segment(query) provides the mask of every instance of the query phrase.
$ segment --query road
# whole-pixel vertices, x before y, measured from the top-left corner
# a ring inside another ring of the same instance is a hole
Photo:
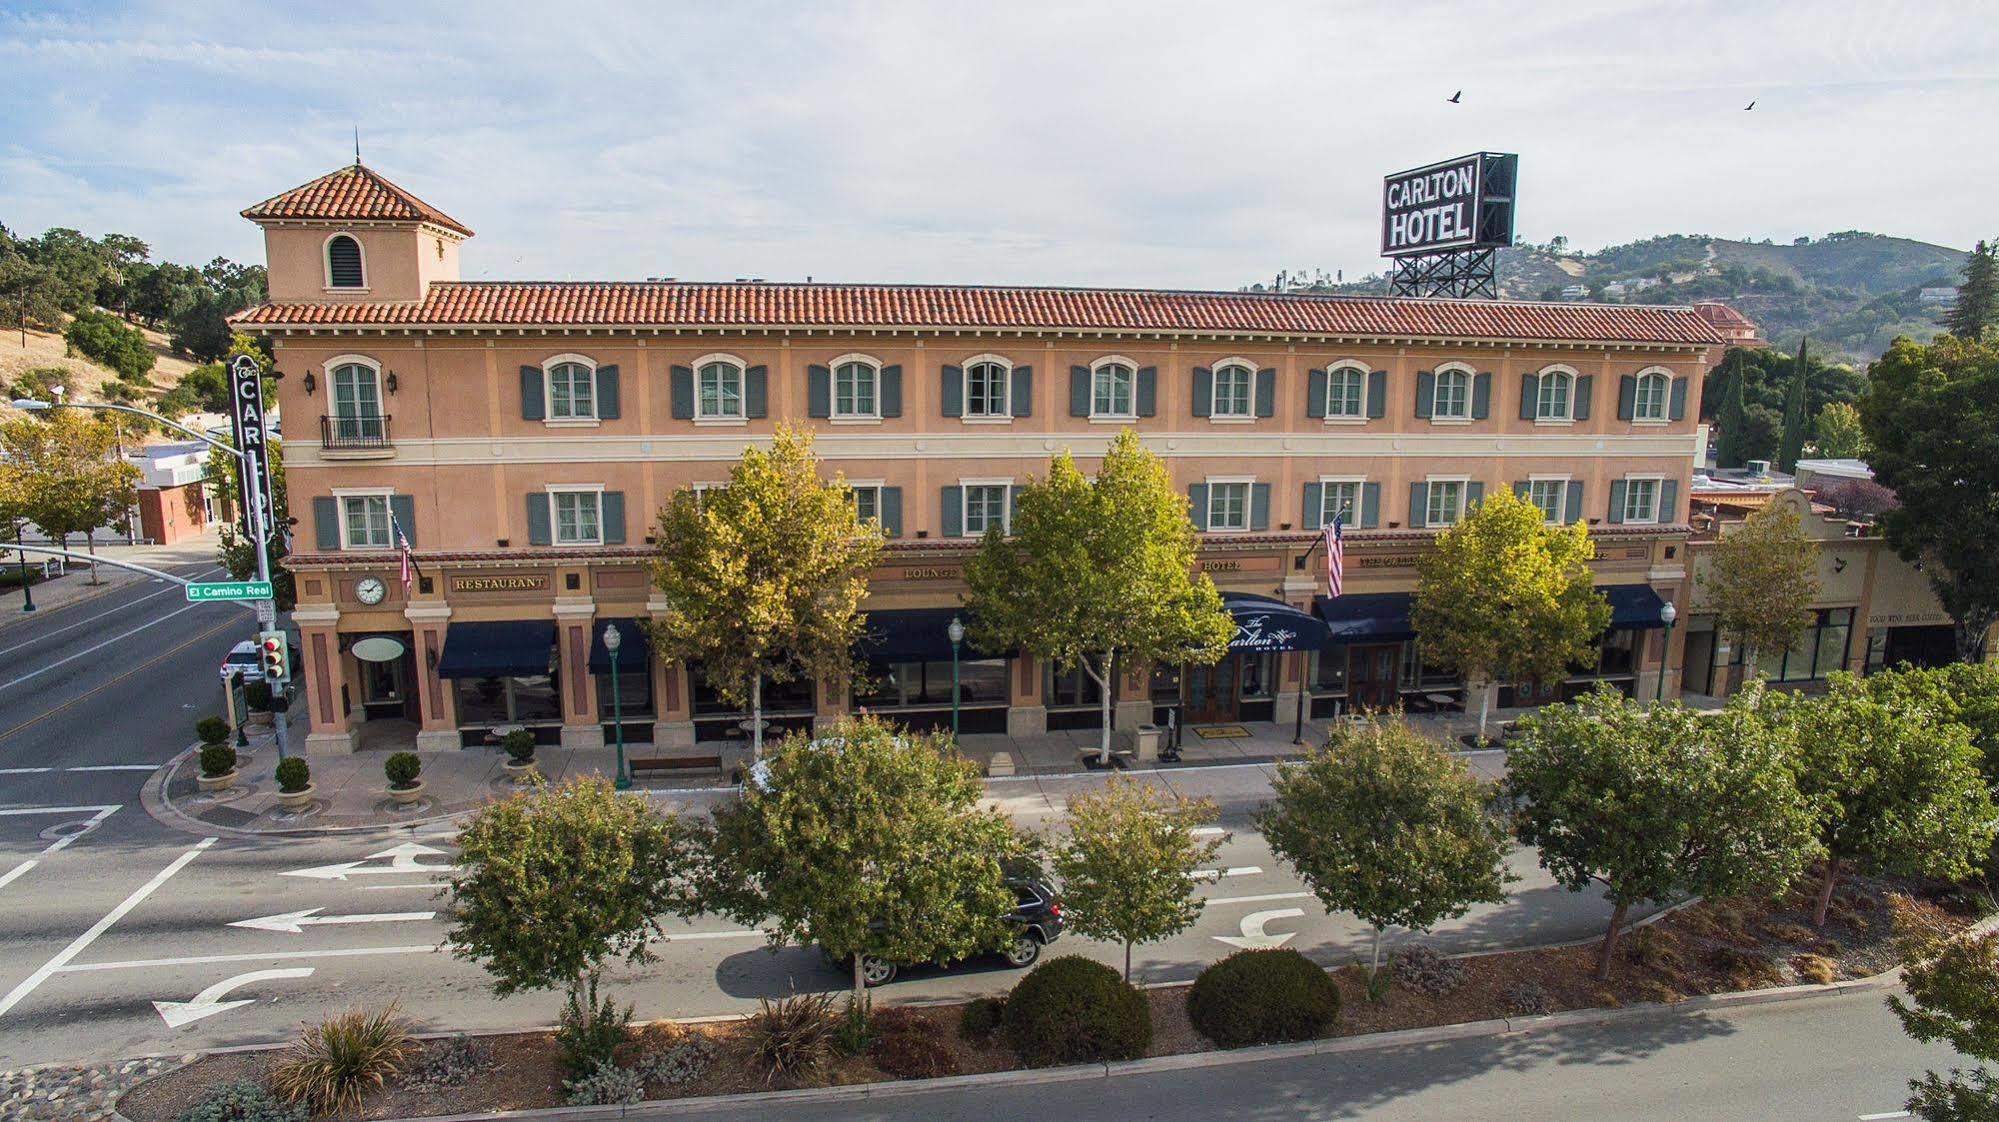
[[[1853,1122],[1899,1117],[1907,1080],[1928,1067],[1947,1068],[1953,1061],[1949,1049],[1917,1044],[1903,1033],[1877,992],[1696,1013],[1668,1010],[1640,1018],[1508,1036],[1060,1082],[909,1093],[863,1102],[766,1103],[701,1113],[708,1122],[981,1122],[1010,1118],[1157,1120],[1367,1119],[1371,1122],[1489,1122],[1494,1119],[1616,1119],[1620,1122],[1685,1122],[1693,1118],[1753,1122]],[[640,1109],[627,1117],[666,1117]]]

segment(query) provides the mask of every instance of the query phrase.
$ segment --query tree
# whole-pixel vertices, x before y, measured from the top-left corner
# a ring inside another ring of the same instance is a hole
[[[273,585],[273,597],[278,611],[290,611],[296,604],[296,583],[294,574],[280,563],[288,555],[292,521],[289,514],[282,440],[271,436],[266,443],[266,462],[270,471],[269,487],[272,499],[272,516],[276,535],[266,545],[267,565]],[[256,573],[256,547],[248,534],[233,523],[225,523],[219,529],[218,562],[236,580],[253,579]],[[211,449],[207,459],[207,474],[218,489],[240,501],[240,460],[219,450]]]
[[[89,359],[111,368],[123,379],[142,382],[155,363],[156,357],[140,332],[128,326],[115,314],[103,311],[87,310],[76,315],[65,330],[65,338],[69,346]]]
[[[650,961],[648,938],[661,933],[658,916],[692,909],[684,878],[691,856],[673,822],[654,811],[647,799],[620,797],[605,778],[594,777],[525,792],[477,807],[457,839],[460,851],[448,890],[449,943],[455,957],[481,963],[492,977],[493,992],[501,997],[524,991],[565,987],[587,1021],[597,1010],[588,996],[605,965],[617,957],[636,964]]]
[[[1816,501],[1830,506],[1834,514],[1850,521],[1872,521],[1898,504],[1892,491],[1869,479],[1847,479],[1833,482],[1818,488],[1813,497]]]
[[[1723,375],[1726,379],[1726,405],[1719,422],[1719,445],[1717,451],[1717,465],[1722,468],[1740,468],[1744,462],[1746,396],[1748,373],[1741,348],[1731,348],[1725,361]]]
[[[1171,486],[1164,464],[1127,429],[1120,431],[1092,479],[1083,476],[1066,451],[1052,459],[1048,476],[1021,488],[1009,538],[991,527],[965,570],[974,645],[991,650],[1021,649],[1065,672],[1080,666],[1098,686],[1101,699],[1100,762],[1109,762],[1113,721],[1111,703],[1116,666],[1215,662],[1224,655],[1236,628],[1209,576],[1194,571],[1195,535],[1188,517],[1188,500]]]
[[[18,466],[17,484],[24,516],[65,549],[69,535],[87,534],[94,553],[94,530],[128,510],[140,471],[116,455],[117,435],[113,425],[81,410],[56,408],[39,417],[22,417],[0,424],[0,453]],[[97,583],[94,561],[91,582]]]
[[[1974,342],[1943,335],[1926,347],[1901,338],[1869,370],[1871,389],[1861,406],[1876,480],[1896,493],[1900,505],[1882,518],[1887,539],[1902,558],[1919,564],[1942,604],[1956,622],[1959,658],[1968,662],[1982,660],[1988,632],[1999,613],[1999,531],[1999,342],[1988,338]]]
[[[1981,1061],[1999,1061],[1999,933],[1964,933],[1911,949],[1902,979],[1910,1000],[1891,995],[1887,1001],[1909,1035],[1922,1043],[1948,1042],[1959,1053]],[[1914,1094],[1906,1106],[1915,1116],[1934,1122],[1986,1122],[1999,1117],[1999,1079],[1982,1067],[1967,1071],[1955,1068],[1945,1077],[1932,1070],[1909,1084]]]
[[[1548,526],[1540,508],[1504,489],[1488,496],[1458,523],[1438,533],[1434,550],[1418,563],[1418,583],[1411,618],[1426,663],[1455,669],[1482,686],[1479,733],[1483,737],[1489,712],[1490,684],[1496,677],[1560,680],[1574,665],[1594,663],[1597,639],[1611,623],[1608,601],[1595,590],[1590,563],[1595,551],[1584,522]]]
[[[1723,532],[1712,550],[1709,566],[1699,577],[1715,615],[1717,630],[1735,635],[1745,651],[1744,665],[1753,665],[1756,651],[1783,649],[1812,621],[1811,604],[1818,594],[1817,549],[1804,532],[1800,517],[1789,504],[1774,501],[1751,512],[1741,523]]]
[[[1814,423],[1813,450],[1817,456],[1828,458],[1865,458],[1868,453],[1868,446],[1857,407],[1848,402],[1834,402],[1829,404],[1818,415]]]
[[[1803,450],[1807,428],[1806,396],[1808,339],[1802,339],[1785,397],[1782,434],[1780,440],[1777,468],[1785,472],[1793,472]]]
[[[1547,706],[1521,719],[1507,745],[1507,791],[1520,805],[1515,823],[1520,841],[1539,848],[1540,864],[1572,893],[1600,882],[1613,909],[1599,954],[1597,977],[1609,979],[1618,936],[1633,905],[1665,902],[1687,894],[1734,895],[1757,889],[1779,891],[1802,868],[1813,849],[1816,816],[1794,781],[1790,729],[1763,712],[1766,697],[1760,684],[1738,692],[1719,712],[1699,713],[1674,703],[1644,705],[1603,689],[1572,704]]]
[[[1212,802],[1184,798],[1151,784],[1113,773],[1103,790],[1078,795],[1069,801],[1065,816],[1068,836],[1050,843],[1052,865],[1061,880],[1068,926],[1085,937],[1122,943],[1125,953],[1124,978],[1130,981],[1132,945],[1160,940],[1188,929],[1204,910],[1192,874],[1212,860],[1222,842],[1196,838],[1194,827],[1216,816]]]
[[[679,490],[659,513],[653,583],[669,605],[651,626],[651,638],[662,659],[700,664],[705,679],[730,703],[752,713],[752,757],[762,757],[762,683],[789,682],[802,677],[827,681],[849,677],[864,622],[859,607],[884,539],[879,524],[860,520],[843,477],[820,478],[810,431],[779,425],[770,448],[746,447],[726,486],[705,491]]]
[[[1376,717],[1360,728],[1334,727],[1324,745],[1298,762],[1281,764],[1273,780],[1273,802],[1258,810],[1256,820],[1275,854],[1293,867],[1328,911],[1350,911],[1374,928],[1371,972],[1379,967],[1382,932],[1390,924],[1425,932],[1440,921],[1464,915],[1474,903],[1502,903],[1510,876],[1503,865],[1509,847],[1505,824],[1487,811],[1494,789],[1472,775],[1465,763],[1409,727],[1399,716]]]
[[[1967,258],[1955,299],[1942,317],[1941,324],[1948,333],[1962,340],[1973,341],[1980,339],[1987,328],[1999,320],[1999,246],[1981,239]]]
[[[1786,403],[1801,356],[1773,348],[1731,348],[1722,363],[1708,372],[1702,397],[1700,418],[1714,423],[1718,434],[1717,461],[1721,467],[1736,468],[1753,459],[1778,460]],[[1868,386],[1865,377],[1848,365],[1828,362],[1801,347],[1806,376],[1804,415],[1813,419],[1834,402],[1856,403]],[[1740,417],[1735,416],[1737,382],[1741,391]]]
[[[1011,936],[1004,918],[1016,903],[1006,881],[1006,863],[1026,853],[1028,844],[999,812],[979,807],[984,791],[976,769],[947,742],[866,717],[842,722],[818,736],[799,734],[778,741],[744,783],[741,800],[714,808],[710,826],[698,837],[711,862],[704,879],[703,904],[748,926],[768,925],[772,944],[816,942],[835,959],[852,959],[855,1000],[863,999],[862,957],[873,956],[890,962],[947,961],[1003,945]]]
[[[1816,806],[1818,840],[1824,858],[1813,922],[1822,927],[1841,873],[1849,868],[1952,880],[1968,876],[1991,845],[1999,820],[1967,728],[1944,713],[1918,704],[1891,704],[1872,693],[1866,683],[1844,672],[1833,673],[1827,694],[1817,698],[1791,697],[1779,709],[1793,726],[1799,762],[1798,787]]]

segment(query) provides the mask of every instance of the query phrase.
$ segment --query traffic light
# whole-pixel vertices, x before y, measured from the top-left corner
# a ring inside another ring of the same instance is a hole
[[[261,664],[266,681],[274,684],[282,682],[289,677],[289,658],[286,632],[281,631],[261,632],[258,637],[258,645]]]

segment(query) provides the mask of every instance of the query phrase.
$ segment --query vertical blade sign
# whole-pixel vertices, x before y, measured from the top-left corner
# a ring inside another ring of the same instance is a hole
[[[252,538],[256,536],[256,525],[259,521],[271,533],[276,532],[261,382],[261,369],[256,360],[248,355],[238,355],[230,365],[230,389],[232,403],[232,426],[235,445],[256,461],[255,477],[263,485],[253,494],[251,474],[239,465],[239,496],[243,506],[245,535]],[[260,519],[252,518],[253,509],[264,516]]]

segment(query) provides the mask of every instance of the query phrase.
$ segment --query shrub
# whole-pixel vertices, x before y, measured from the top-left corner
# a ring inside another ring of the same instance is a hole
[[[235,748],[225,743],[211,743],[203,746],[199,752],[199,763],[203,777],[214,778],[228,774],[236,769],[238,758]]]
[[[200,742],[205,745],[225,743],[230,737],[230,726],[224,718],[217,716],[208,716],[196,722],[195,731]]]
[[[587,1074],[564,1080],[565,1102],[572,1106],[635,1104],[643,1099],[643,1078],[639,1073],[616,1065],[608,1060],[602,1060]]]
[[[253,712],[270,712],[272,696],[271,687],[267,681],[252,681],[244,686],[246,704]]]
[[[514,729],[505,735],[502,741],[503,748],[512,759],[518,762],[526,762],[532,760],[535,748],[533,733],[526,729]]]
[[[415,752],[398,751],[387,757],[384,766],[384,773],[393,789],[404,790],[414,784],[421,771],[421,761]]]
[[[429,1043],[421,1056],[406,1073],[403,1084],[406,1089],[419,1092],[438,1092],[463,1086],[475,1077],[492,1069],[494,1065],[490,1048],[468,1035],[458,1034],[446,1039]]]
[[[1684,963],[1679,939],[1670,931],[1655,924],[1634,929],[1623,941],[1621,949],[1627,960],[1641,967],[1667,973],[1679,972]]]
[[[1153,1037],[1149,1006],[1143,993],[1123,980],[1115,969],[1077,956],[1062,956],[1035,967],[1016,986],[1004,1005],[1003,1023],[1009,1043],[1027,1065],[1035,1066],[1131,1059],[1142,1056]]]
[[[778,1000],[760,999],[760,1009],[746,1021],[746,1034],[754,1061],[764,1069],[766,1083],[797,1082],[816,1074],[826,1064],[832,1050],[835,1022],[830,995],[802,994]]]
[[[301,791],[310,785],[310,768],[308,763],[303,757],[289,756],[277,762],[275,776],[281,792],[290,793]]]
[[[712,1066],[716,1053],[715,1045],[703,1035],[687,1034],[682,1040],[669,1046],[650,1049],[642,1052],[633,1068],[648,1082],[668,1086],[678,1086],[699,1078]]]
[[[1555,1011],[1555,997],[1546,987],[1536,982],[1526,981],[1509,986],[1501,995],[1502,1006],[1507,1016],[1545,1015]]]
[[[1777,984],[1783,979],[1772,957],[1765,953],[1724,946],[1716,949],[1709,957],[1709,964],[1716,974],[1732,988],[1742,990]]]
[[[1462,960],[1447,958],[1428,946],[1417,944],[1403,949],[1396,954],[1393,961],[1393,973],[1396,981],[1410,991],[1432,997],[1448,996],[1462,986],[1469,976],[1469,968]]]
[[[271,1087],[281,1098],[305,1104],[318,1114],[358,1110],[366,1090],[381,1086],[387,1076],[399,1072],[415,1044],[394,1002],[379,1012],[349,1011],[305,1028],[300,1038],[288,1046],[271,1073]]]
[[[833,1048],[842,1055],[851,1057],[865,1054],[874,1042],[876,1034],[875,1019],[870,998],[864,996],[861,1000],[848,997],[833,1031]]]
[[[979,1041],[989,1038],[1001,1026],[1005,1005],[1004,998],[990,997],[980,997],[974,999],[963,1007],[960,1018],[959,1035],[965,1039]]]
[[[616,1051],[627,1039],[632,1011],[630,1007],[620,1010],[609,995],[598,1002],[596,978],[592,977],[583,992],[571,988],[554,1034],[561,1066],[570,1078],[580,1079],[595,1073],[599,1066],[613,1062]]]
[[[1811,953],[1800,953],[1790,958],[1790,963],[1804,981],[1822,985],[1834,982],[1837,978],[1837,965],[1830,959],[1820,955]]]
[[[176,1122],[305,1122],[309,1110],[303,1105],[284,1104],[255,1082],[244,1078],[210,1087],[192,1104],[177,1116]]]
[[[143,378],[154,366],[156,357],[139,331],[126,325],[118,316],[108,312],[91,310],[78,313],[65,330],[66,342],[85,356],[116,371],[122,379],[135,380]]]
[[[1339,989],[1326,972],[1297,951],[1286,948],[1243,950],[1205,968],[1188,993],[1187,1010],[1194,1027],[1223,1047],[1313,1039],[1333,1023],[1339,1011]]]

